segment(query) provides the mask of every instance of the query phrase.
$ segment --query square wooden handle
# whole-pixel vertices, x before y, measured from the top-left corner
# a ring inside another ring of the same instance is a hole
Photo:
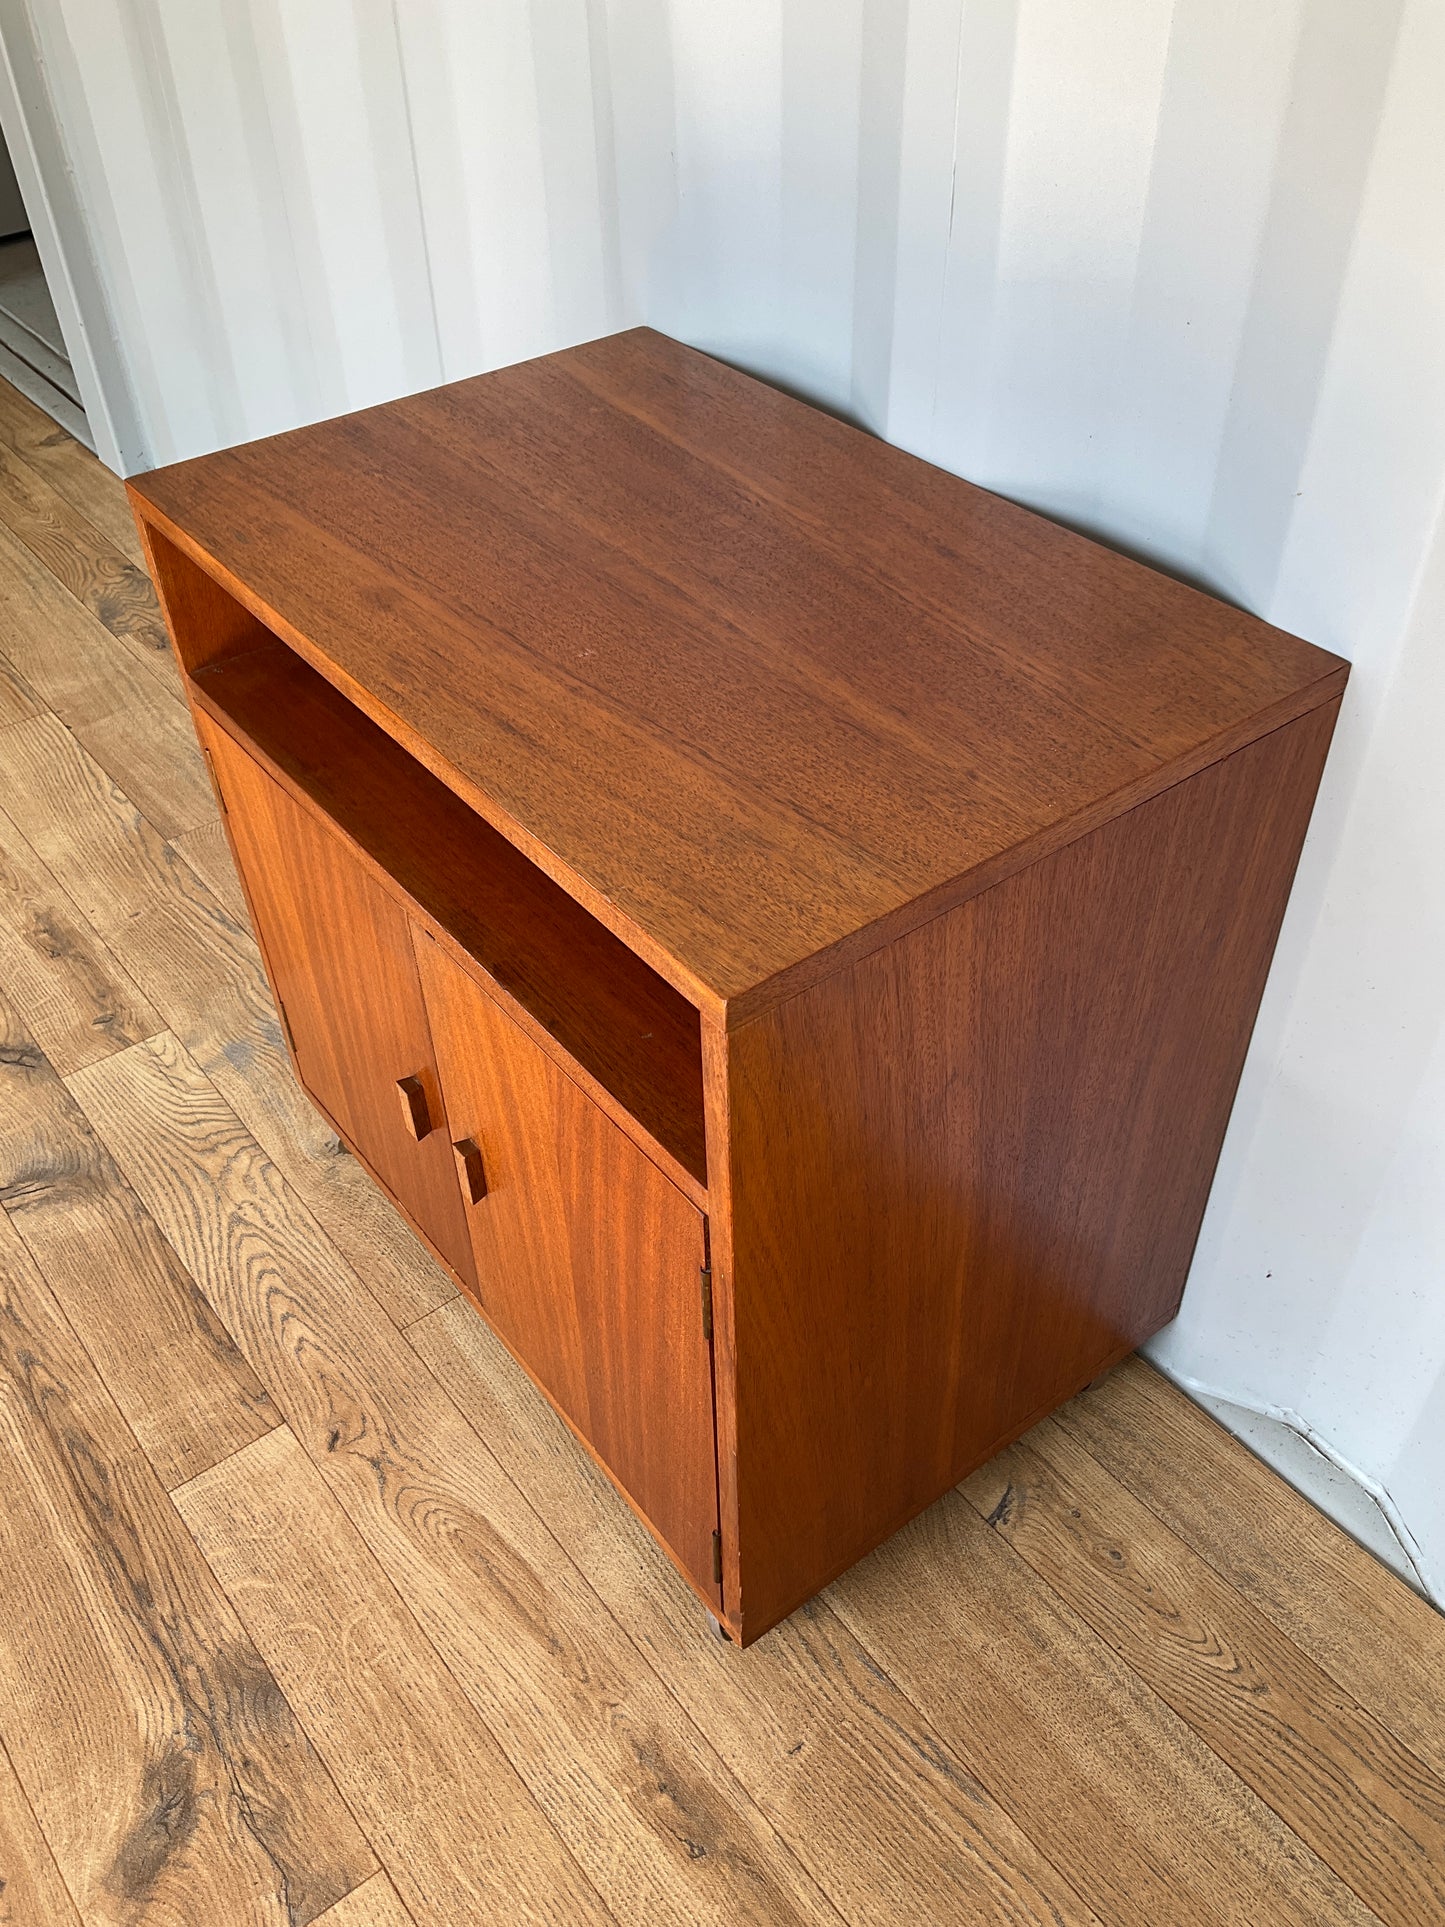
[[[487,1194],[487,1185],[481,1149],[474,1139],[466,1138],[452,1144],[461,1177],[464,1191],[470,1204],[475,1205],[482,1201]]]
[[[424,1140],[430,1133],[433,1127],[424,1083],[418,1075],[410,1075],[397,1080],[397,1088],[400,1096],[404,1121],[409,1132],[418,1141]]]

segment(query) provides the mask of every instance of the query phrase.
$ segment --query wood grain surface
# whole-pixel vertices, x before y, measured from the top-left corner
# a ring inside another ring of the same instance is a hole
[[[362,1264],[370,1287],[402,1323],[455,1296],[456,1287],[430,1259],[297,1086],[254,939],[209,890],[194,867],[149,822],[57,719],[49,712],[4,731],[0,753],[9,783],[7,798],[21,830],[104,944],[237,1111],[347,1256]]]
[[[199,718],[202,738],[219,782],[225,817],[300,1077],[458,1274],[468,1283],[476,1282],[471,1243],[453,1167],[445,1099],[438,1083],[407,913],[360,866],[342,839],[300,808],[226,733]],[[421,1080],[434,1128],[418,1136],[403,1124],[397,1101],[398,1082],[410,1076]]]
[[[315,1923],[315,1927],[414,1927],[413,1918],[399,1898],[395,1888],[383,1872],[377,1874],[335,1904]]]
[[[51,1062],[62,1074],[165,1028],[161,1020],[4,811],[0,809],[0,969],[5,987],[27,1014],[28,1024]]]
[[[224,1320],[304,1449],[586,1875],[618,1917],[768,1924],[831,1918],[831,1910],[650,1671],[474,1431],[328,1245],[228,1108],[167,1036],[81,1071],[71,1083],[130,1180]]]
[[[636,330],[440,390],[155,472],[130,485],[140,515],[209,567],[274,629],[705,1008],[742,1000],[892,917],[941,910],[991,865],[1017,868],[1058,832],[1073,835],[1340,691],[1339,660],[876,441],[649,330]]]
[[[1248,1594],[1252,1603],[1445,1782],[1445,1618],[1233,1439],[1215,1420],[1141,1360],[1130,1360],[1059,1411],[1057,1423],[1230,1585]]]
[[[291,652],[274,645],[223,660],[201,672],[193,687],[200,705],[254,752],[292,795],[342,832],[376,881],[397,893],[435,931],[483,968],[542,1042],[560,1047],[622,1127],[647,1133],[699,1188],[706,1184],[699,1015],[680,995]]]
[[[0,654],[0,727],[39,713],[43,706],[36,695],[13,665]]]
[[[754,1636],[1175,1314],[1332,729],[1327,707],[1281,729],[727,1035],[728,1178],[711,1220],[719,1291],[719,1408],[736,1401],[736,1528],[728,1518],[730,1465],[723,1460],[724,1546],[736,1534],[742,1589],[728,1601],[745,1638]]]
[[[471,975],[422,934],[416,949],[453,1136],[475,1140],[485,1174],[486,1194],[468,1208],[479,1298],[488,1319],[653,1526],[712,1608],[722,1604],[714,1573],[714,1538],[718,1525],[711,1344],[699,1285],[707,1258],[703,1215],[514,1022]]]
[[[1398,1927],[1445,1914],[1445,1784],[1255,1609],[1240,1599],[1098,1465],[1056,1449],[1056,1428],[1049,1420],[974,1476],[964,1490],[972,1505],[1210,1746],[1384,1921]]]
[[[6,1751],[0,1745],[0,1927],[80,1927],[80,1921],[28,1801],[12,1769]]]
[[[200,826],[170,838],[171,846],[196,873],[214,896],[238,924],[245,925],[249,919],[249,912],[236,870],[223,824],[214,816]]]
[[[164,658],[137,659],[132,651],[66,590],[4,524],[0,522],[0,649],[8,666],[42,710],[53,712],[167,837],[208,819],[213,808],[184,704]]]
[[[277,1425],[279,1415],[214,1312],[124,1180],[58,1076],[0,994],[0,1205],[40,1267],[73,1328],[93,1358],[105,1360],[107,1387],[165,1487],[173,1487]]]
[[[177,703],[161,701],[143,706],[121,707],[92,722],[76,727],[76,738],[132,800],[163,837],[171,839],[212,819],[214,805],[188,716]]]
[[[480,1320],[459,1302],[409,1327],[408,1336],[644,1654],[656,1673],[847,1920],[956,1922],[985,1927],[1004,1919],[1021,1927],[1081,1927],[1097,1918],[1080,1898],[1063,1859],[1050,1863],[912,1701],[877,1664],[824,1600],[815,1601],[746,1653],[694,1636],[696,1608],[692,1593],[656,1550],[607,1478],[574,1449],[562,1423]]]
[[[1028,1826],[1110,1927],[1154,1927],[1157,1922],[1286,1927],[1368,1927],[1375,1917],[1281,1820],[1070,1606],[953,1493],[838,1582],[829,1595],[842,1619],[957,1754],[972,1761],[999,1803]]]
[[[143,570],[146,562],[123,488],[94,454],[7,382],[0,382],[0,438],[121,553]]]
[[[0,1640],[0,1699],[5,1744],[83,1920],[121,1927],[140,1918],[232,1920],[301,1927],[370,1873],[376,1862],[266,1667],[247,1639],[9,1223],[0,1216],[0,1428],[8,1471],[5,1507],[0,1508],[0,1615],[25,1638]]]
[[[291,1702],[296,1706],[409,1908],[424,1919],[599,1924],[612,1918],[551,1829],[495,1742],[285,1427],[177,1492],[177,1504]]]
[[[176,671],[169,657],[166,632],[144,569],[115,546],[47,480],[0,439],[0,519],[67,592],[128,648],[138,661],[175,686]]]
[[[39,699],[72,726],[127,706],[168,704],[173,709],[183,708],[174,662],[152,650],[138,655],[55,577],[10,525],[0,518],[0,638],[4,658]],[[177,769],[177,779],[184,781],[186,771]]]

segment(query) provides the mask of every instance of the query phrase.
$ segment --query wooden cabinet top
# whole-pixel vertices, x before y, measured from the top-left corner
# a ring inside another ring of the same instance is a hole
[[[914,458],[650,330],[636,330],[356,414],[152,472],[131,485],[148,519],[707,1012],[733,1022],[1339,693],[1347,670],[1340,659]]]

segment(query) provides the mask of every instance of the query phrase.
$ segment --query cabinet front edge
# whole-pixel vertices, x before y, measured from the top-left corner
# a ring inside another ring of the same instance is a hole
[[[1018,843],[903,904],[751,988],[727,998],[722,1015],[722,1028],[735,1031],[767,1014],[770,1010],[1085,836],[1197,776],[1214,765],[1342,697],[1351,665],[1341,662],[1323,676],[1240,724],[1068,817],[1048,825]]]

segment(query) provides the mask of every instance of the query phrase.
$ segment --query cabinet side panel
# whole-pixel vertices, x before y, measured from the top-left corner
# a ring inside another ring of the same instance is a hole
[[[272,639],[262,624],[141,514],[137,524],[149,569],[180,666],[190,675],[209,662],[259,647]]]
[[[741,1635],[752,1639],[1000,1447],[1175,1315],[1337,711],[1335,702],[1289,724],[742,1027],[730,1037],[731,1312],[735,1353]]]

